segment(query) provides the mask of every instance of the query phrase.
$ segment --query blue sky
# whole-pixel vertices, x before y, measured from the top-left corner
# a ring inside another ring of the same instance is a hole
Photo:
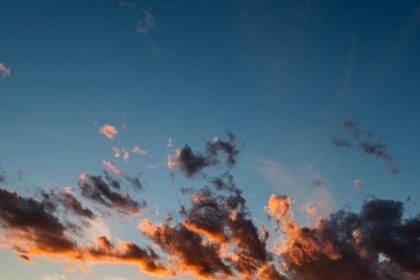
[[[390,199],[405,202],[406,217],[418,213],[419,181],[420,105],[420,7],[418,1],[291,1],[114,1],[5,1],[0,10],[0,90],[1,170],[5,173],[1,188],[15,190],[23,197],[39,198],[40,190],[61,190],[69,185],[85,206],[94,209],[94,203],[83,197],[78,187],[79,177],[85,172],[93,176],[102,174],[104,160],[132,177],[139,175],[144,188],[141,192],[129,191],[133,198],[146,200],[148,207],[139,216],[116,214],[113,219],[103,216],[95,221],[94,232],[79,240],[80,244],[106,232],[111,240],[131,240],[144,247],[152,242],[135,228],[144,218],[160,223],[169,212],[176,216],[181,204],[188,204],[188,196],[178,190],[182,187],[201,188],[207,181],[201,174],[187,179],[175,151],[188,143],[194,151],[205,151],[204,143],[219,143],[212,138],[228,139],[226,129],[236,136],[235,144],[239,152],[236,164],[229,170],[243,194],[256,225],[263,224],[273,232],[267,244],[270,248],[282,238],[274,233],[275,223],[266,219],[270,194],[290,196],[296,223],[315,227],[322,211],[326,216],[342,208],[356,210],[369,198]],[[34,256],[34,264],[19,260],[11,247],[0,251],[2,276],[8,279],[155,279],[134,265],[85,263],[93,270],[88,274],[78,267],[72,272],[63,272],[66,262],[59,264],[41,256]],[[225,172],[226,165],[203,167],[206,174],[216,176]],[[317,206],[317,218],[308,220],[303,205]],[[99,132],[107,124],[118,131],[111,140]],[[187,270],[178,274],[179,280],[197,276]],[[337,147],[331,139],[340,139],[352,147]],[[144,155],[132,152],[135,146],[148,152]],[[176,165],[170,170],[167,165],[169,154]],[[379,143],[374,151],[362,147],[364,142],[371,147]],[[116,158],[112,147],[119,148],[121,156]],[[126,162],[123,158],[124,150],[130,155]],[[222,163],[226,157],[219,149]],[[394,166],[399,174],[389,172]],[[353,182],[361,178],[358,188]],[[169,137],[173,147],[167,147]]]

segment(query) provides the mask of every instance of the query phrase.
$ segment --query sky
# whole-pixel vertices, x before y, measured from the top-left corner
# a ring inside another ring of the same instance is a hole
[[[0,279],[71,280],[192,279],[363,280],[420,280],[420,148],[420,5],[418,1],[337,1],[293,0],[265,1],[80,1],[21,1],[3,0],[0,9],[0,132]]]

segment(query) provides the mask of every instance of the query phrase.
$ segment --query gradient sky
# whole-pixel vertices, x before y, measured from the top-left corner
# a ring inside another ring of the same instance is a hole
[[[285,279],[313,279],[296,269],[282,267],[278,247],[282,240],[294,240],[295,234],[281,228],[289,222],[319,230],[319,221],[342,209],[363,214],[359,207],[373,201],[391,203],[401,201],[405,210],[402,220],[411,218],[419,222],[420,166],[420,6],[418,1],[325,1],[305,0],[265,1],[50,1],[21,1],[3,0],[0,6],[0,111],[2,115],[0,122],[0,209],[4,212],[0,216],[0,275],[2,279],[70,280],[75,279],[98,280],[223,278],[221,272],[204,276],[183,263],[172,266],[165,256],[178,257],[167,252],[147,233],[145,219],[150,219],[155,227],[166,225],[176,226],[189,219],[180,214],[181,205],[192,210],[190,198],[209,182],[209,176],[219,176],[229,170],[249,210],[248,216],[263,237],[262,223],[271,234],[265,246],[276,258],[271,262]],[[29,234],[36,235],[39,229],[28,221],[11,222],[7,213],[9,197],[18,193],[22,204],[32,198],[66,228],[66,221],[79,225],[81,234],[65,231],[66,236],[76,241],[79,247],[97,245],[96,236],[105,236],[117,247],[119,240],[135,242],[140,248],[152,247],[168,271],[178,266],[177,275],[154,276],[133,263],[126,263],[117,257],[77,260],[37,251],[19,252],[16,245],[22,243]],[[82,182],[88,176],[104,176],[103,169],[125,185],[122,190],[112,189],[124,198],[123,189],[135,201],[145,201],[146,207],[138,207],[139,213],[122,204],[102,204],[83,193]],[[386,262],[399,266],[401,279],[420,279],[420,275],[383,250],[375,255],[382,268]],[[59,201],[67,194],[95,213],[95,218],[86,220]],[[293,208],[281,215],[268,205],[272,194]],[[49,209],[41,191],[48,192],[57,209]],[[193,232],[208,242],[217,242],[204,232]],[[188,147],[204,156],[188,154]],[[16,233],[23,234],[16,241],[9,238]],[[23,254],[32,261],[28,262],[16,257]],[[236,161],[233,165],[226,161],[229,155]],[[218,165],[209,152],[217,153]],[[174,219],[168,223],[164,221],[169,215]],[[232,246],[230,253],[240,255]],[[179,188],[193,188],[184,193]],[[324,252],[331,261],[334,256]],[[70,265],[74,270],[64,272]]]

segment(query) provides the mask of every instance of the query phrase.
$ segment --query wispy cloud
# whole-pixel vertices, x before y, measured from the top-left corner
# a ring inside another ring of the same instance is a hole
[[[120,0],[119,2],[119,6],[131,10],[135,9],[137,4],[135,1],[126,1]]]
[[[106,161],[105,159],[101,161],[104,166],[115,174],[117,175],[121,175],[123,170],[119,169],[113,165],[108,161]]]
[[[57,274],[57,273],[53,275],[47,274],[43,277],[43,280],[67,280],[67,278],[63,275]]]
[[[11,73],[10,69],[6,68],[3,63],[0,63],[0,71],[2,74],[2,78],[6,78],[4,77],[9,76],[11,75]]]
[[[101,127],[100,126],[99,132],[109,139],[111,139],[112,140],[118,133],[117,129],[113,126],[107,124]]]
[[[167,145],[168,147],[172,147],[172,139],[170,138],[169,137]]]
[[[151,12],[151,8],[148,9],[150,10],[146,10],[142,8],[142,9],[145,14],[145,19],[142,20],[138,22],[137,27],[137,32],[145,34],[147,34],[149,30],[156,27],[155,23],[155,19],[152,15]]]
[[[142,155],[146,155],[148,152],[145,150],[140,149],[138,146],[134,146],[134,147],[131,152],[133,153],[137,153]]]
[[[112,150],[114,153],[114,157],[119,158],[120,156],[120,151],[118,147],[113,147]]]
[[[356,143],[356,147],[365,154],[373,156],[378,159],[388,162],[390,172],[394,174],[399,174],[398,166],[394,162],[391,156],[387,150],[389,146],[377,140],[374,139],[378,138],[370,131],[361,129],[358,121],[344,120],[340,123],[343,130],[351,135],[353,139]],[[344,139],[340,139],[333,136],[331,139],[332,143],[337,147],[341,148],[346,147],[352,147],[352,144],[348,140]]]

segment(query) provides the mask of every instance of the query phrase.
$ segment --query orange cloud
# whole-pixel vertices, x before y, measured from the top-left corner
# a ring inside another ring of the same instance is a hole
[[[312,204],[310,203],[308,204],[306,204],[301,207],[300,210],[304,211],[307,215],[307,218],[316,219],[320,218],[319,217],[317,213],[317,209],[316,206],[313,206],[311,207]]]
[[[169,169],[171,169],[176,165],[176,161],[175,160],[179,157],[181,150],[179,149],[177,149],[175,155],[168,154],[167,161],[167,165]]]
[[[127,151],[124,150],[126,149],[122,149],[123,157],[125,162],[127,163],[128,161],[129,156],[129,152]]]
[[[138,146],[134,146],[133,150],[132,148],[132,153],[137,153],[142,155],[146,155],[148,152],[145,150],[140,149]]]
[[[122,174],[122,170],[117,168],[114,166],[109,162],[104,159],[102,162],[102,163],[104,166],[115,174],[117,175],[121,175]]]
[[[114,153],[114,157],[119,158],[120,156],[120,152],[119,148],[115,147],[112,148],[112,149]]]
[[[361,181],[363,180],[359,178],[360,179],[356,179],[354,182],[354,187],[358,190],[359,190]]]
[[[100,126],[99,132],[108,138],[112,140],[117,134],[118,133],[117,129],[113,126],[107,124],[101,127]]]
[[[0,72],[2,73],[2,77],[5,78],[6,76],[10,76],[11,74],[10,69],[6,68],[3,63],[0,63]]]

